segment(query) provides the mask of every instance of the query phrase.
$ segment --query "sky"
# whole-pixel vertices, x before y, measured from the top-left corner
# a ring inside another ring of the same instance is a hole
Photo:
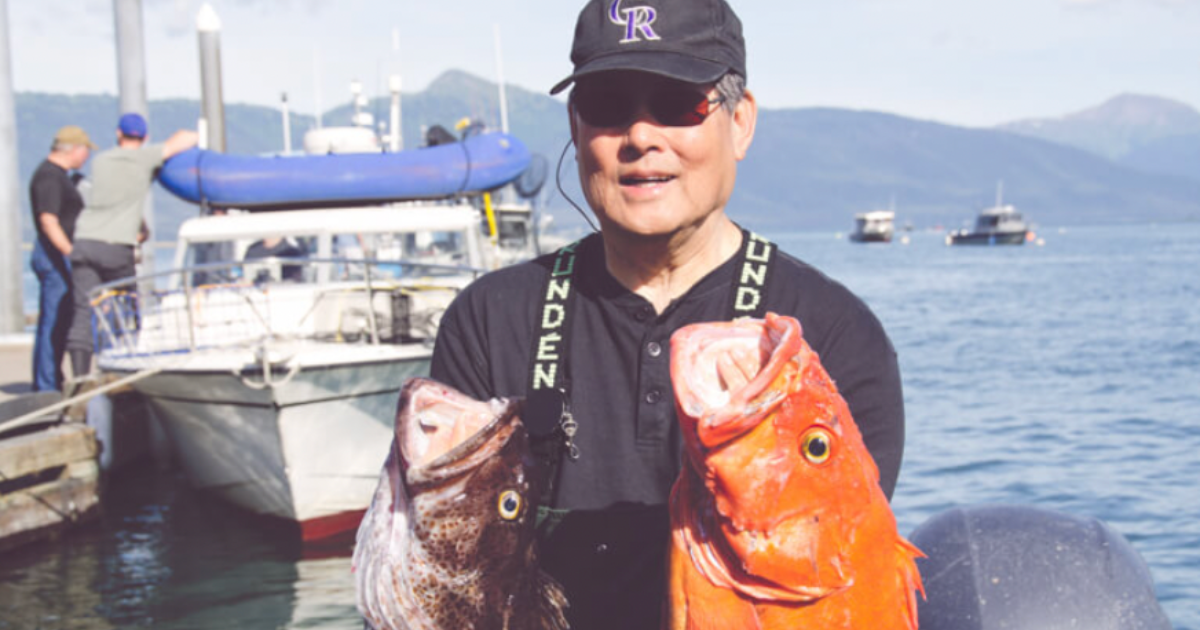
[[[1020,119],[1059,116],[1091,107],[1123,92],[1167,97],[1200,109],[1200,0],[730,0],[743,22],[747,43],[749,86],[763,108],[824,106],[879,111],[963,126],[989,126]],[[399,73],[405,92],[420,91],[445,70],[459,69],[495,82],[501,74],[507,84],[543,92],[570,72],[569,52],[579,0],[208,0],[220,18],[223,91],[226,102],[276,106],[285,91],[293,111],[310,113],[350,102],[350,82],[359,80],[368,96],[386,95],[388,74]],[[20,92],[117,93],[113,0],[0,0],[7,3],[14,89]],[[148,98],[199,98],[199,63],[195,19],[204,0],[142,0]]]

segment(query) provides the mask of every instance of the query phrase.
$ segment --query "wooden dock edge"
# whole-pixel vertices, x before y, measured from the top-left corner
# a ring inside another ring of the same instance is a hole
[[[100,469],[97,460],[97,444],[94,430],[86,425],[69,423],[15,437],[0,439],[0,551],[8,550],[98,516],[100,512]]]

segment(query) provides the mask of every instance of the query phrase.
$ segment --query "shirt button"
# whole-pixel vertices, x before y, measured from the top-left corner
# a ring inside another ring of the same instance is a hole
[[[595,551],[597,555],[603,555],[607,553],[609,548],[606,543],[601,543],[596,546]]]
[[[649,356],[655,358],[659,357],[662,353],[662,349],[661,345],[655,342],[651,342],[647,344],[646,349]]]
[[[645,402],[649,404],[654,404],[658,403],[661,399],[662,395],[660,390],[656,389],[653,389],[646,393],[644,398]]]
[[[652,307],[648,306],[643,306],[638,309],[635,313],[635,319],[640,322],[643,322],[649,319],[652,315]]]

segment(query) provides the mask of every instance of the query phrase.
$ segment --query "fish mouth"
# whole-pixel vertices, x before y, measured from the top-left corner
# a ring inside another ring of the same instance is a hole
[[[735,438],[752,428],[786,396],[786,388],[770,387],[801,347],[801,329],[798,320],[769,313],[764,320],[744,319],[718,324],[698,324],[682,328],[672,336],[672,379],[678,403],[683,414],[701,421],[698,430],[701,441],[706,447],[712,448]]]
[[[519,401],[498,398],[487,401],[478,401],[450,387],[429,379],[412,378],[402,388],[396,424],[396,443],[399,448],[399,464],[412,482],[419,479],[430,480],[458,475],[477,466],[502,448],[520,425],[517,413],[520,407]]]

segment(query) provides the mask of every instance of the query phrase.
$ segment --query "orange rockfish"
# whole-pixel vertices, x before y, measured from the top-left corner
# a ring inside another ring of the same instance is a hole
[[[401,393],[392,451],[383,467],[379,487],[359,529],[353,559],[358,609],[373,630],[566,630],[567,624],[562,608],[567,605],[559,584],[539,570],[534,543],[534,529],[539,488],[532,471],[534,464],[524,427],[518,416],[519,402],[499,399],[481,403],[449,387],[427,379],[409,379]]]
[[[878,482],[878,470],[845,403],[793,318],[768,314],[765,319],[691,325],[672,336],[671,372],[687,460],[670,496],[672,539],[667,627],[673,630],[798,629],[912,630],[917,627],[916,590],[925,593],[913,558],[924,555],[897,532],[896,522]]]

